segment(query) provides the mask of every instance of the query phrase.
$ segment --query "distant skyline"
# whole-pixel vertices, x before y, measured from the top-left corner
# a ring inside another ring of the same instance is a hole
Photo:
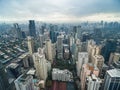
[[[32,19],[39,21],[52,22],[72,22],[89,21],[102,21],[100,20],[109,21],[120,21],[120,0],[0,0],[0,21],[23,21],[27,20]]]

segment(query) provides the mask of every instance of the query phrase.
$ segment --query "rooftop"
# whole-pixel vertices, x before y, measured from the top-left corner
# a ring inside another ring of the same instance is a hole
[[[34,69],[30,69],[27,73],[27,74],[34,75],[35,75],[35,70]]]
[[[108,70],[107,73],[112,77],[120,77],[120,69],[110,69],[112,70]]]
[[[8,67],[16,69],[14,68],[16,68],[20,65],[16,63],[12,63],[8,65]]]

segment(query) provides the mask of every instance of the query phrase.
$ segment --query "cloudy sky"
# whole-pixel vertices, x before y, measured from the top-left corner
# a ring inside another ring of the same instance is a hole
[[[88,21],[98,21],[102,20],[111,21],[120,21],[120,0],[0,0],[0,21],[19,21],[33,19],[40,21],[44,21],[59,22],[71,22]]]

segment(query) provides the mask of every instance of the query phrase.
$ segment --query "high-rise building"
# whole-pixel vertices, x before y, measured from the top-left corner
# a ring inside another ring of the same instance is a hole
[[[87,77],[87,82],[88,80],[87,86],[87,90],[100,90],[101,85],[102,81],[101,79],[97,77],[93,74],[92,75]]]
[[[69,42],[70,50],[71,50],[73,45],[75,42],[74,37],[73,36],[69,36]]]
[[[87,52],[87,42],[80,42],[81,53],[82,52]]]
[[[96,43],[100,43],[99,42],[102,37],[102,32],[100,28],[95,28],[94,31],[94,41],[95,39]]]
[[[45,26],[41,26],[41,34],[44,34]]]
[[[104,57],[101,55],[94,55],[93,58],[93,64],[97,66],[100,71],[101,72],[104,62]]]
[[[90,63],[88,64],[83,64],[80,78],[81,82],[81,90],[85,90],[86,89],[86,85],[84,84],[86,84],[86,80],[87,76],[91,76],[89,75],[94,74],[96,76],[100,75],[99,74],[99,69],[92,64]]]
[[[105,76],[104,79],[104,83],[103,86],[104,84],[104,89],[102,90],[120,90],[120,69],[112,69],[107,71]]]
[[[44,33],[44,39],[45,41],[49,39],[49,33],[50,32],[46,31]]]
[[[88,32],[84,32],[83,34],[82,32],[82,36],[81,41],[84,42],[85,42],[90,39],[90,34]]]
[[[7,89],[9,86],[8,77],[7,79],[7,74],[6,74],[3,66],[0,62],[0,90],[7,90]]]
[[[53,60],[52,49],[52,47],[51,40],[49,38],[46,42],[46,55],[47,59],[51,61],[52,64]]]
[[[64,59],[69,59],[70,55],[69,49],[65,48],[67,49],[64,49]]]
[[[14,81],[16,89],[17,90],[34,90],[33,79],[34,78],[30,75],[24,74],[20,76]]]
[[[47,76],[47,66],[45,56],[42,49],[38,49],[40,50],[38,52],[33,54],[34,66],[36,69],[36,73],[37,77],[43,80],[46,80]]]
[[[73,35],[76,40],[78,37],[78,33],[77,29],[78,31],[77,26],[74,26],[73,29]]]
[[[29,36],[28,39],[28,49],[30,54],[33,54],[34,52],[34,43],[33,38]]]
[[[22,34],[21,29],[18,24],[19,23],[15,23],[14,26],[14,27],[16,34],[17,39],[18,38],[22,38]]]
[[[58,26],[56,25],[50,25],[50,38],[52,43],[55,43],[57,41],[57,37],[59,34],[60,33],[56,30],[58,30]]]
[[[23,54],[18,58],[20,59],[24,62],[23,63],[24,68],[28,68],[29,66],[29,60],[30,54],[29,53],[25,53]]]
[[[77,74],[79,77],[82,69],[82,65],[88,63],[88,53],[86,52],[79,52],[78,55],[78,61],[76,62],[77,68]]]
[[[29,20],[29,35],[33,37],[36,37],[36,29],[34,20]]]
[[[114,53],[116,49],[117,43],[115,40],[111,39],[109,41],[108,39],[105,43],[105,46],[102,48],[101,53],[102,54],[104,58],[106,63],[108,63],[110,55],[110,53]]]
[[[63,37],[62,36],[58,36],[57,39],[57,57],[58,59],[62,59],[63,57]]]
[[[95,44],[96,43],[92,40],[88,41],[88,43],[87,49],[89,56],[89,62],[92,63],[93,57],[95,55],[100,55],[101,49],[101,47]]]
[[[52,44],[52,56],[54,60],[56,57],[56,44],[54,44],[56,43]]]
[[[108,65],[109,64],[110,65],[114,63],[117,63],[119,61],[120,57],[120,53],[111,53],[110,56]]]
[[[43,48],[44,39],[44,35],[40,35],[39,37],[40,43],[40,47]]]
[[[53,68],[52,73],[52,80],[65,81],[73,81],[73,77],[72,73],[68,70],[67,69],[65,70],[60,70],[56,68]]]

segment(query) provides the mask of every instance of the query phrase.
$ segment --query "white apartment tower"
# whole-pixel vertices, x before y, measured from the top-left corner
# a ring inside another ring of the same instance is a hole
[[[28,45],[29,53],[32,54],[34,53],[34,42],[32,37],[28,36]]]
[[[79,52],[78,55],[78,61],[76,62],[77,68],[77,75],[80,76],[82,74],[80,74],[82,69],[82,65],[88,63],[88,53],[86,52]]]
[[[46,61],[45,56],[42,51],[41,49],[41,53],[39,50],[39,53],[35,53],[33,54],[34,66],[36,69],[36,73],[37,77],[43,80],[46,80],[47,76],[47,65]]]
[[[93,58],[93,64],[98,67],[98,68],[100,71],[101,72],[104,62],[104,57],[101,55],[94,55]]]
[[[93,74],[92,75],[87,77],[88,82],[87,85],[87,90],[99,90],[100,86],[101,82],[102,83],[101,79],[97,77]]]

